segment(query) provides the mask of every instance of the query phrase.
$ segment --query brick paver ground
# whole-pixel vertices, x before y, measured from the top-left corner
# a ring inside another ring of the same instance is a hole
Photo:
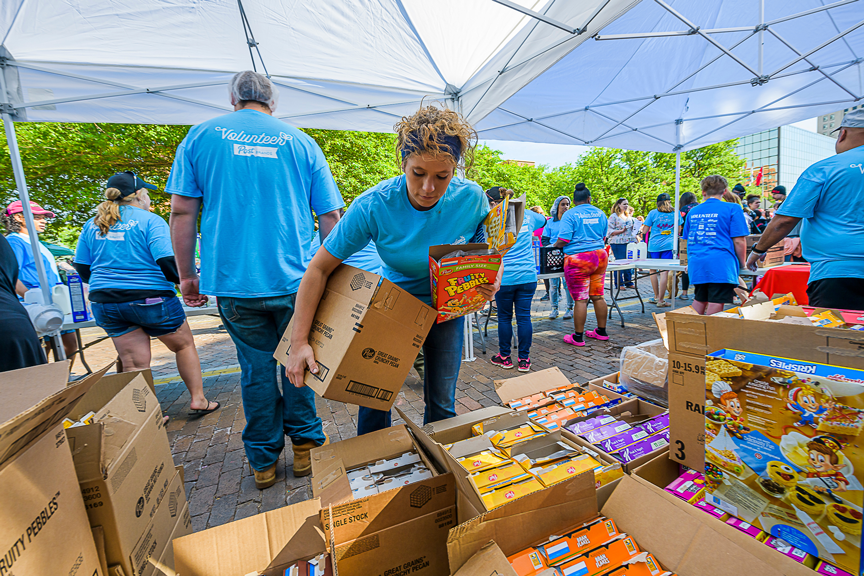
[[[189,395],[183,383],[177,379],[173,355],[157,341],[153,341],[152,370],[157,383],[157,394],[164,411],[171,419],[167,429],[176,465],[183,465],[193,525],[197,531],[311,498],[309,478],[295,478],[292,473],[293,455],[289,447],[281,456],[277,468],[278,484],[264,491],[257,490],[243,450],[241,435],[245,422],[240,393],[239,374],[234,346],[217,316],[200,316],[189,319],[206,375],[215,371],[224,372],[204,378],[206,397],[220,401],[222,409],[198,419],[188,417]],[[532,369],[537,370],[558,366],[571,381],[580,383],[618,370],[618,361],[622,347],[656,339],[659,335],[650,312],[665,312],[646,302],[644,315],[636,300],[622,307],[627,328],[620,327],[617,312],[609,324],[610,341],[590,341],[583,349],[565,345],[561,340],[572,328],[572,321],[547,319],[551,306],[539,300],[544,291],[540,283],[533,305],[534,338],[531,351]],[[456,397],[456,409],[459,414],[499,403],[492,380],[519,376],[519,372],[494,366],[487,360],[497,352],[497,328],[494,318],[489,324],[486,355],[482,354],[478,330],[474,330],[476,361],[462,363]],[[318,415],[324,420],[324,430],[334,442],[356,435],[357,406],[317,398]],[[421,423],[423,414],[422,383],[412,369],[395,404],[413,421]],[[91,367],[104,366],[116,356],[110,342],[106,340],[87,349],[86,356]],[[99,329],[82,330],[83,342],[87,344],[104,335]],[[651,293],[648,281],[639,284],[643,295]],[[594,328],[593,310],[589,310],[588,328]],[[79,363],[72,372],[84,374]]]

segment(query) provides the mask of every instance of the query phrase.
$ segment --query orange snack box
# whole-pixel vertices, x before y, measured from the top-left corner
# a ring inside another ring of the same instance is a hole
[[[536,419],[544,416],[553,412],[562,410],[565,407],[556,402],[552,402],[548,404],[528,411],[528,417],[532,419]]]
[[[641,552],[632,537],[622,537],[622,538],[578,556],[559,567],[562,576],[599,576],[611,572]]]
[[[534,422],[541,425],[550,430],[555,430],[560,428],[562,422],[575,418],[577,413],[571,408],[565,408],[534,419]]]
[[[507,558],[509,562],[518,576],[535,576],[548,568],[548,567],[541,551],[535,548],[529,548]]]
[[[650,554],[646,554],[644,561],[640,560],[636,560],[631,564],[625,565],[609,573],[609,576],[676,576],[673,573],[662,569],[656,559]]]
[[[601,518],[586,526],[575,531],[570,534],[551,541],[542,547],[542,551],[550,565],[557,565],[568,560],[574,556],[603,545],[621,535],[616,525],[612,519]]]
[[[532,476],[527,479],[492,490],[480,495],[488,510],[491,510],[523,496],[543,489],[544,487],[540,481]]]
[[[432,304],[438,313],[436,322],[441,323],[485,309],[488,301],[477,291],[476,287],[483,284],[494,284],[502,261],[501,255],[484,244],[466,244],[437,246],[430,247],[429,261]],[[446,257],[446,255],[458,251],[470,252],[460,256]],[[493,252],[484,254],[470,254],[479,251]]]
[[[508,401],[507,406],[515,410],[524,410],[532,408],[536,408],[553,402],[554,401],[543,393],[539,393],[511,401]]]

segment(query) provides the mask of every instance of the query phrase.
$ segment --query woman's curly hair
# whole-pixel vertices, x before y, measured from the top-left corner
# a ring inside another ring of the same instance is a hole
[[[412,117],[404,117],[394,125],[394,130],[397,134],[397,151],[402,159],[413,153],[427,153],[433,156],[445,155],[452,158],[457,167],[469,170],[473,164],[474,152],[478,139],[478,135],[472,126],[457,112],[431,104],[420,108]],[[454,157],[452,144],[457,144],[459,157]]]

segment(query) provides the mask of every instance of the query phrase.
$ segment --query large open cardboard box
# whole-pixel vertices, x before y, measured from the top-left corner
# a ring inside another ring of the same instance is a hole
[[[717,350],[733,349],[852,368],[864,368],[864,332],[835,328],[819,328],[811,325],[793,324],[725,317],[696,315],[692,308],[688,307],[665,313],[669,339],[669,406],[671,422],[670,449],[671,458],[696,470],[704,468],[704,447],[705,355]],[[798,307],[790,307],[783,313],[794,314]]]
[[[244,576],[251,573],[266,576],[283,576],[285,568],[297,561],[310,559],[325,552],[326,546],[319,518],[320,500],[312,499],[185,536],[173,541],[174,562],[178,576]]]
[[[69,363],[65,361],[0,373],[0,498],[0,507],[3,511],[3,521],[0,525],[0,541],[3,547],[0,553],[0,574],[76,574],[82,576],[94,576],[102,574],[98,555],[79,488],[74,466],[62,422],[71,408],[105,372],[108,368],[68,386]]]
[[[176,473],[159,403],[148,380],[149,371],[114,374],[102,377],[80,400],[70,412],[70,418],[77,420],[92,411],[96,414],[94,424],[66,429],[75,465],[75,469],[92,527],[101,526],[104,534],[108,566],[121,565],[126,576],[141,576],[148,565],[147,560],[151,557],[159,558],[167,546],[169,537],[176,523],[177,514],[186,505],[186,496],[182,484],[175,479]],[[140,552],[142,537],[148,540],[147,554]],[[163,505],[165,498],[171,501],[171,506]]]
[[[590,474],[583,474],[567,482],[570,490],[567,498],[540,508],[538,499],[543,493],[531,494],[515,502],[472,519],[451,530],[448,540],[448,555],[452,572],[458,570],[476,553],[491,540],[508,556],[545,541],[551,535],[561,535],[594,518],[599,514],[613,519],[620,530],[633,537],[640,548],[651,553],[669,570],[680,576],[727,576],[735,574],[750,574],[762,576],[812,576],[813,572],[700,510],[668,494],[645,479],[627,475],[618,482],[608,499],[599,506]],[[520,502],[524,507],[513,507]]]
[[[331,274],[315,315],[309,338],[319,369],[318,374],[306,373],[305,384],[324,398],[381,410],[390,410],[436,318],[436,311],[391,282],[377,275],[343,264]],[[284,365],[290,352],[290,339],[294,326],[292,318],[273,356]]]

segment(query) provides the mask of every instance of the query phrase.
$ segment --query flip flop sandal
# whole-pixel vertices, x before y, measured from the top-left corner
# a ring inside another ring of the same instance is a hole
[[[208,409],[190,409],[189,416],[203,416],[210,413],[214,412],[222,407],[218,401],[208,401]],[[215,408],[210,408],[210,404],[216,404]]]

